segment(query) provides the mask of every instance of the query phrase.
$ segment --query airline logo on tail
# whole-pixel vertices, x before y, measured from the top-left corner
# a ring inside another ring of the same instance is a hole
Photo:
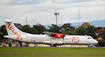
[[[11,30],[13,34],[14,33],[17,37],[16,38],[18,41],[19,39],[22,40],[24,38],[20,36],[22,35],[20,35],[16,32],[15,31],[14,27],[9,24],[8,23],[7,29]]]

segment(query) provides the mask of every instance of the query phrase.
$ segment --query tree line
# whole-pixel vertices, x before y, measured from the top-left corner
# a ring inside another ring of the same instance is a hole
[[[95,39],[99,38],[97,37],[102,37],[103,39],[98,41],[97,47],[98,46],[105,46],[105,29],[104,29],[97,35],[96,36],[96,31],[100,29],[97,27],[92,26],[88,26],[88,28],[83,27],[81,26],[77,28],[74,28],[74,27],[69,24],[71,23],[68,23],[69,25],[70,26],[66,25],[62,27],[63,26],[58,26],[54,24],[53,23],[50,27],[49,25],[48,28],[45,28],[45,26],[40,24],[34,25],[32,26],[34,27],[30,27],[30,25],[26,24],[28,25],[25,25],[21,28],[19,28],[21,31],[33,34],[40,34],[44,31],[48,31],[51,32],[64,34],[71,35],[87,35],[91,36]],[[5,38],[2,36],[7,35],[7,31],[5,25],[2,25],[0,28],[0,38],[3,39]]]

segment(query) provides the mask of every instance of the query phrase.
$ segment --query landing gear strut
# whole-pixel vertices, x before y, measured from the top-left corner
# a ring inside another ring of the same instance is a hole
[[[51,47],[56,47],[57,44],[53,44],[52,42]]]

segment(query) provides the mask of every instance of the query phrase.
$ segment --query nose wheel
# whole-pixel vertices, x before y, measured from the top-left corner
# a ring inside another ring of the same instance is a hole
[[[90,45],[88,46],[90,47],[94,47],[96,46],[92,44]]]

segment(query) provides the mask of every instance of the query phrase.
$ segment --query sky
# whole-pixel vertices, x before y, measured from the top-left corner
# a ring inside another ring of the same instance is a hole
[[[26,16],[27,18],[27,23],[30,25],[34,25],[38,23],[44,25],[56,24],[56,16],[54,15],[54,11],[57,12],[59,12],[59,15],[57,17],[57,22],[58,24],[71,23],[79,22],[79,18],[78,15],[81,17],[80,22],[96,21],[97,20],[105,20],[105,0],[0,0],[0,25],[4,25],[5,24],[4,21],[9,19],[10,20],[14,22],[18,22],[22,24],[23,25],[27,24],[26,23]],[[80,16],[79,14],[79,8],[80,9]]]

